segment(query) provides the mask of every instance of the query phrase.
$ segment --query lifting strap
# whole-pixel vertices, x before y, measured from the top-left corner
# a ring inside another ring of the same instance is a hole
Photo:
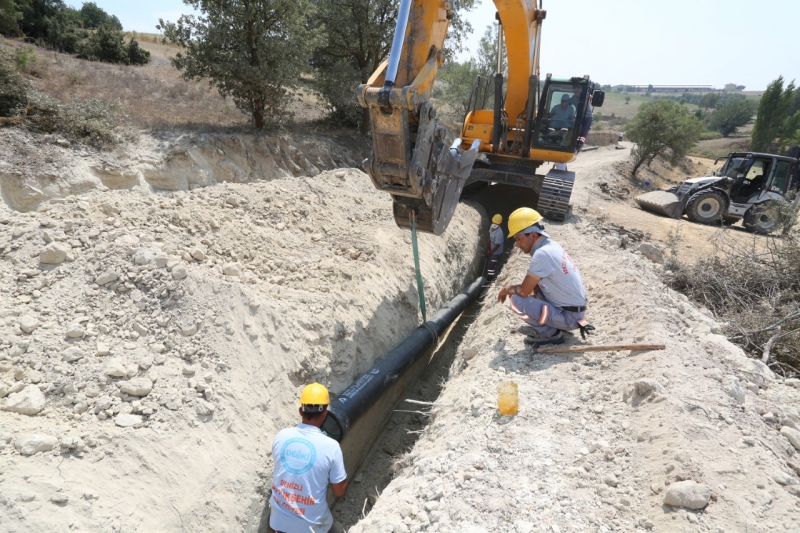
[[[411,229],[412,245],[415,268],[417,286],[419,297],[421,314],[422,312],[423,323],[427,322],[423,281],[421,274],[417,238],[415,219],[415,214],[414,210],[411,210],[410,215]]]

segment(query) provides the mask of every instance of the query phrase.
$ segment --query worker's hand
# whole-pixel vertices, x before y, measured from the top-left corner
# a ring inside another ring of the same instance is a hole
[[[487,250],[486,257],[489,258],[490,258],[492,254],[490,249],[488,252]]]
[[[499,302],[504,303],[507,297],[514,293],[513,292],[509,287],[506,287],[502,289],[498,295],[498,298]]]

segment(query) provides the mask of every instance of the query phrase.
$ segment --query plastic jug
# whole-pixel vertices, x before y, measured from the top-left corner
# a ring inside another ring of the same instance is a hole
[[[502,415],[516,415],[518,412],[518,387],[516,383],[512,382],[503,382],[498,385],[498,409]]]

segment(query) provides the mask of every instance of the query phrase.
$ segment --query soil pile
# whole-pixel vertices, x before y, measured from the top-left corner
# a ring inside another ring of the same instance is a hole
[[[296,399],[302,384],[317,379],[339,392],[419,323],[410,234],[394,226],[389,196],[376,192],[366,175],[355,169],[340,169],[305,178],[276,179],[267,183],[229,184],[156,195],[137,187],[130,191],[100,190],[39,203],[37,210],[21,214],[0,206],[0,511],[4,531],[256,531],[273,473],[269,447],[277,430],[297,422]],[[461,289],[479,265],[481,213],[466,205],[459,205],[445,239],[419,236],[428,303],[433,310]]]

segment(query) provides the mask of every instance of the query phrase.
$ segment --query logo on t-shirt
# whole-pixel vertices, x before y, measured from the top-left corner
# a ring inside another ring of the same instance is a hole
[[[293,474],[303,474],[307,472],[314,466],[316,458],[316,452],[315,448],[310,441],[300,438],[293,438],[285,442],[280,453],[280,459],[282,464],[287,471]]]

